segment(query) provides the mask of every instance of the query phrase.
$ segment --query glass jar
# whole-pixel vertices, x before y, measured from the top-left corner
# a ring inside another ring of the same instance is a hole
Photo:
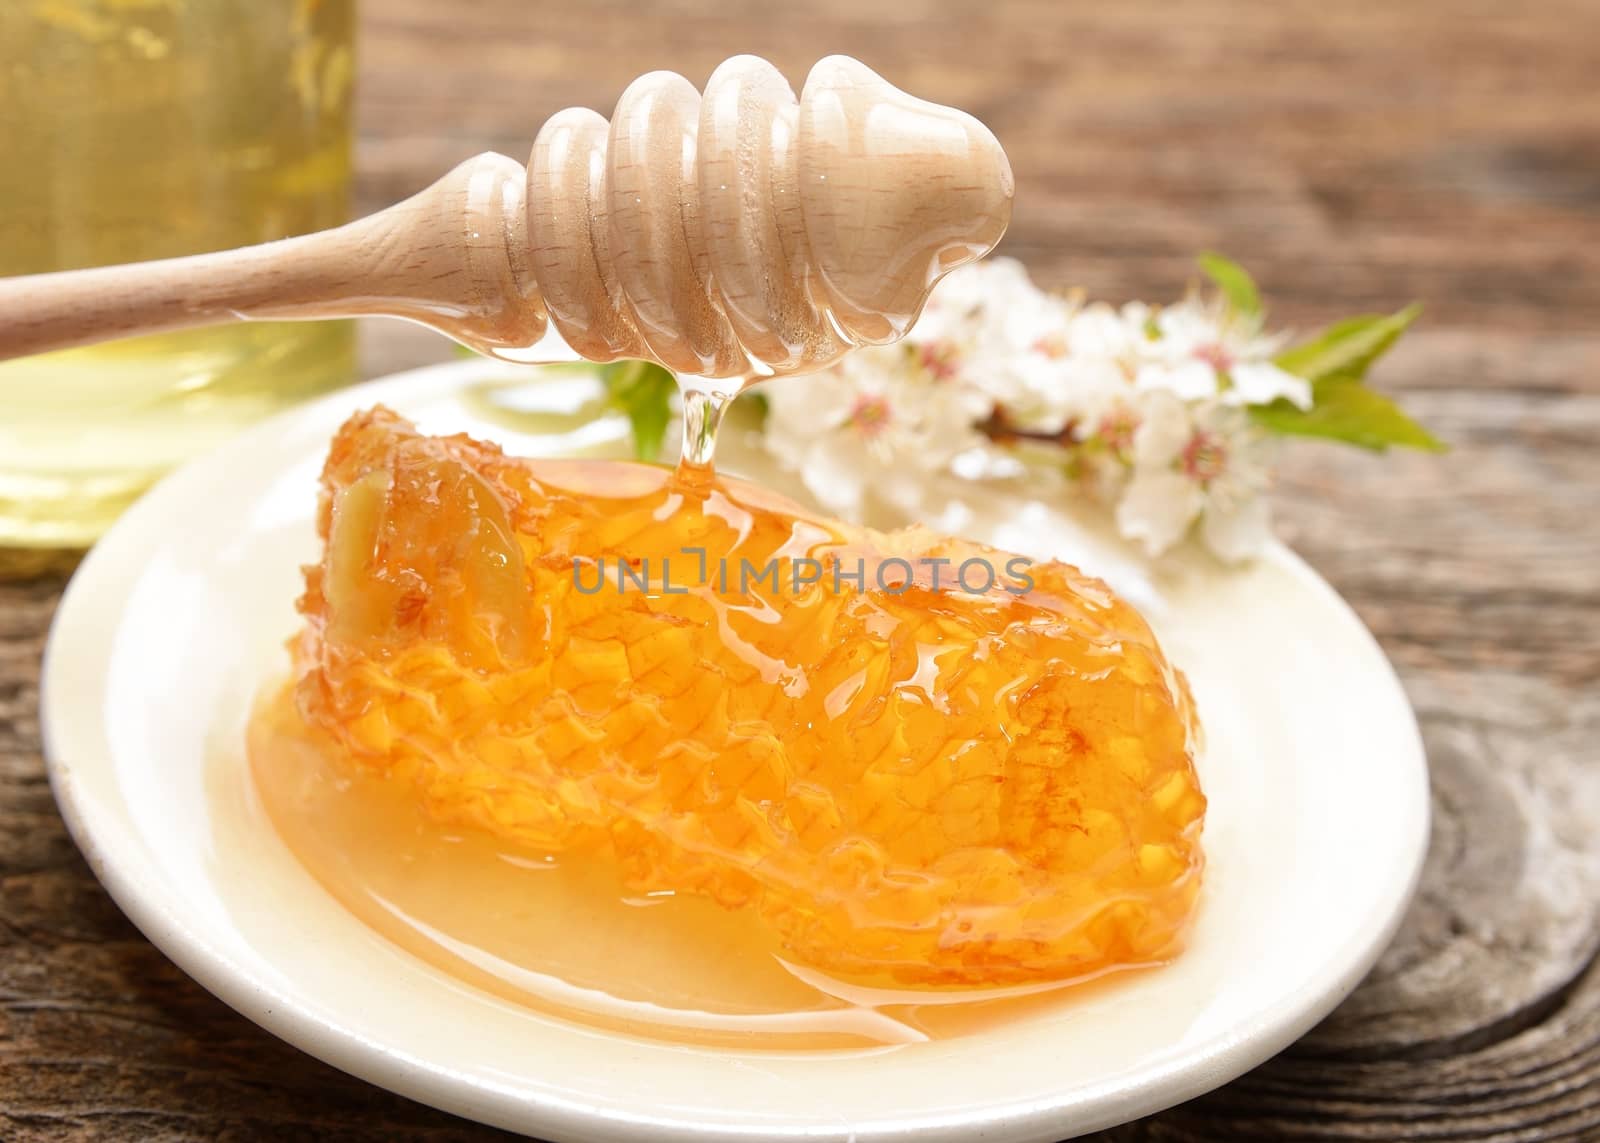
[[[346,219],[350,167],[354,0],[5,0],[0,3],[0,277],[197,253],[275,239],[337,225]],[[163,472],[269,412],[346,382],[354,373],[354,333],[348,323],[243,323],[232,326],[151,336],[0,363],[0,567],[36,564],[37,549],[84,547]]]

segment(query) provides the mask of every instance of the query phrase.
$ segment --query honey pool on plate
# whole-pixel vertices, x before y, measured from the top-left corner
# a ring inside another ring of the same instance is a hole
[[[305,726],[285,691],[275,691],[258,708],[250,730],[248,754],[255,804],[303,866],[344,907],[391,942],[455,978],[536,1011],[629,1034],[708,1046],[785,1050],[855,1049],[975,1033],[1048,1005],[1064,1004],[1135,974],[1131,971],[1078,982],[985,990],[914,991],[853,986],[791,963],[772,934],[750,916],[700,898],[668,892],[636,894],[620,884],[614,865],[591,856],[555,854],[512,846],[484,830],[442,825],[421,811],[414,797],[379,778],[351,773],[339,746]]]
[[[1180,950],[1199,889],[1202,799],[1194,776],[1191,699],[1138,614],[1101,584],[1061,564],[1033,565],[1026,584],[964,593],[930,587],[921,571],[893,589],[774,581],[727,585],[716,572],[676,591],[659,582],[673,553],[703,552],[713,564],[865,560],[870,584],[896,555],[1008,565],[1007,554],[917,530],[885,535],[834,523],[748,484],[616,462],[520,461],[466,438],[428,438],[381,409],[352,419],[336,438],[324,475],[323,560],[308,570],[292,687],[259,711],[251,735],[251,760],[267,811],[300,859],[349,909],[405,947],[490,991],[657,1035],[822,1046],[937,1036],[992,1018],[1017,996],[1168,960]],[[656,582],[650,590],[580,590],[581,575],[621,561]]]

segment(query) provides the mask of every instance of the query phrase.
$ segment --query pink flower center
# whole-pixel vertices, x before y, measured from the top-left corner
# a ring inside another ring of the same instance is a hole
[[[919,346],[918,361],[932,376],[935,380],[946,381],[955,376],[959,363],[959,354],[956,346],[948,342],[930,342]]]
[[[1125,407],[1120,407],[1102,417],[1097,428],[1097,434],[1114,454],[1124,455],[1131,447],[1134,435],[1140,423],[1140,419],[1134,411]]]
[[[1236,362],[1234,357],[1228,349],[1219,343],[1210,343],[1197,347],[1193,352],[1194,357],[1208,364],[1218,373],[1227,373],[1231,371]]]
[[[1039,337],[1033,344],[1032,348],[1035,352],[1053,360],[1060,360],[1068,355],[1068,347],[1064,336],[1059,333],[1053,333]]]
[[[892,419],[892,412],[887,400],[881,396],[867,395],[860,395],[855,398],[849,418],[850,423],[862,435],[870,439],[880,435],[888,426]]]
[[[1184,474],[1203,486],[1209,485],[1226,471],[1228,456],[1226,445],[1218,435],[1198,428],[1183,449],[1180,462]]]

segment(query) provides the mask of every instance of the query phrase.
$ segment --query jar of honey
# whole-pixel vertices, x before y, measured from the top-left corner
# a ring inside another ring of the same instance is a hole
[[[17,0],[0,5],[0,277],[196,253],[280,238],[340,224],[346,217],[350,167],[354,0]],[[242,323],[226,327],[157,335],[0,363],[0,572],[37,565],[40,550],[85,547],[163,472],[267,413],[353,378],[354,332],[346,323]]]

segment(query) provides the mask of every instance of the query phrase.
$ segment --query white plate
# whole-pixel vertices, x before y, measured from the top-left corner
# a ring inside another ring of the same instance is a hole
[[[286,667],[282,641],[293,629],[298,564],[314,556],[315,480],[328,439],[349,412],[382,400],[434,431],[466,429],[526,452],[542,443],[483,420],[483,405],[466,394],[486,366],[459,362],[376,381],[280,416],[170,477],[129,512],[83,563],[57,614],[46,659],[41,713],[52,782],[65,819],[100,880],[144,933],[205,987],[263,1027],[325,1061],[388,1089],[474,1119],[555,1139],[816,1138],[1046,1140],[1086,1132],[1152,1112],[1220,1085],[1286,1047],[1351,991],[1392,935],[1415,885],[1427,839],[1426,767],[1414,719],[1388,663],[1348,606],[1282,546],[1242,572],[1193,556],[1152,569],[1090,526],[1020,497],[974,491],[972,533],[1038,556],[1061,555],[1111,579],[1146,610],[1173,659],[1190,674],[1209,740],[1200,775],[1209,798],[1207,887],[1190,949],[1172,965],[969,1037],[849,1053],[741,1053],[638,1040],[562,1022],[466,987],[392,946],[342,909],[311,879],[257,815],[241,812],[240,729],[255,687]]]

